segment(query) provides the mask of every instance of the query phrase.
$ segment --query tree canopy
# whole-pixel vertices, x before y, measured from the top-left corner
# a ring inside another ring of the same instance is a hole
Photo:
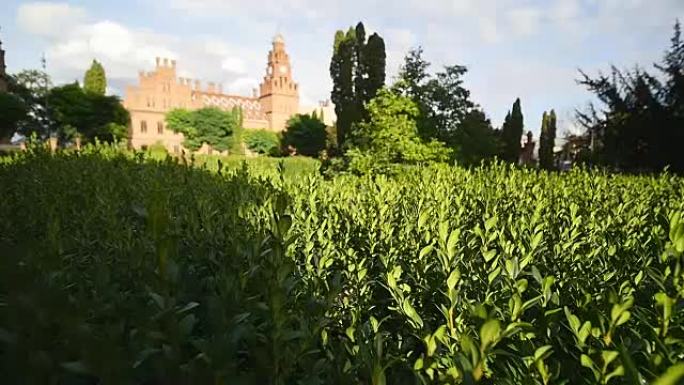
[[[93,59],[92,63],[90,67],[86,72],[84,76],[83,88],[87,92],[96,94],[101,95],[105,95],[107,84],[106,76],[104,68],[97,60]]]
[[[0,143],[10,139],[17,130],[20,122],[26,119],[28,111],[28,108],[22,99],[12,94],[4,92],[0,92]]]
[[[224,111],[217,108],[209,107],[191,111],[184,109],[174,109],[166,114],[167,127],[176,132],[182,133],[184,136],[183,146],[193,151],[198,150],[205,142],[214,149],[221,151],[235,149],[236,144],[239,140],[238,135],[241,129],[241,114],[238,108],[231,111]]]
[[[46,105],[48,93],[52,86],[51,79],[47,73],[37,70],[22,70],[19,73],[9,76],[9,93],[14,95],[22,100],[27,109],[27,113],[24,119],[18,122],[17,127],[17,131],[21,134],[27,136],[34,134],[44,138],[50,134],[50,130],[53,126],[50,122]]]
[[[283,134],[282,141],[283,147],[291,146],[296,149],[297,153],[308,156],[318,156],[321,151],[325,149],[327,134],[325,124],[318,118],[308,114],[297,114],[291,118],[287,123],[287,128]]]
[[[513,105],[512,109],[508,113],[503,124],[501,135],[503,148],[502,146],[501,158],[512,163],[516,163],[519,161],[521,150],[521,142],[524,126],[523,116],[521,106],[521,102],[519,98],[517,98]]]
[[[446,66],[434,75],[428,72],[430,65],[423,57],[423,50],[419,47],[408,52],[399,73],[398,80],[392,87],[395,92],[412,100],[418,108],[417,125],[419,135],[426,140],[437,139],[454,150],[452,154],[456,160],[463,164],[477,164],[483,159],[496,156],[499,145],[497,136],[484,112],[470,98],[470,92],[463,85],[463,77],[468,70],[463,66],[457,65]]]
[[[539,167],[545,169],[550,170],[555,168],[554,159],[554,149],[556,134],[556,115],[554,110],[551,110],[550,113],[544,112],[542,119],[542,126],[540,131],[539,148]]]
[[[118,141],[127,137],[127,126],[130,118],[128,111],[122,106],[118,97],[85,92],[77,83],[73,83],[51,89],[48,95],[48,108],[50,119],[55,131],[61,139],[71,140],[76,134],[88,141],[92,141],[96,138],[103,141]]]
[[[386,59],[385,44],[383,38],[375,33],[366,39],[365,26],[359,22],[355,28],[350,28],[345,32],[340,30],[336,32],[330,66],[330,72],[333,83],[331,98],[334,104],[337,117],[336,129],[338,146],[343,146],[347,138],[352,138],[351,132],[357,123],[368,118],[368,113],[365,106],[377,93],[380,88],[384,86],[386,74]]]
[[[684,169],[684,157],[682,157],[682,143],[684,143],[684,120],[684,42],[681,35],[681,27],[678,21],[674,27],[674,31],[670,47],[666,52],[661,62],[654,65],[660,76],[654,75],[642,68],[637,67],[632,70],[621,70],[613,66],[609,75],[601,73],[594,77],[582,72],[579,82],[595,95],[602,107],[597,109],[592,103],[587,110],[577,112],[578,121],[586,128],[590,143],[593,161],[619,170],[632,171],[657,171],[669,166],[671,170],[682,173]]]

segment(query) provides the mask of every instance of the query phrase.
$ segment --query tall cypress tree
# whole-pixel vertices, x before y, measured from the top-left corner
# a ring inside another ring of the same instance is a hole
[[[514,163],[517,163],[519,159],[521,150],[521,140],[524,127],[523,116],[521,109],[521,103],[519,98],[517,98],[511,110],[507,115],[502,129],[503,149],[502,158],[507,161]]]
[[[365,63],[366,77],[364,95],[366,103],[375,97],[379,89],[380,89],[385,85],[386,75],[386,50],[385,43],[382,37],[376,33],[375,33],[370,36],[366,45],[365,53],[363,58]]]
[[[539,146],[539,164],[540,168],[549,170],[553,168],[553,144],[555,133],[551,134],[551,120],[550,115],[545,111],[542,118],[542,123],[540,131]]]
[[[342,31],[336,31],[333,54],[330,67],[330,72],[333,82],[333,89],[331,93],[331,99],[335,106],[335,110],[337,117],[337,142],[339,147],[341,147],[348,135],[354,120],[354,92],[353,73],[354,67],[353,52],[355,44],[355,31],[351,28],[346,34]]]
[[[350,138],[355,123],[366,119],[365,105],[376,95],[378,90],[384,85],[386,58],[384,41],[379,35],[373,34],[366,42],[366,34],[364,25],[360,22],[355,28],[351,28],[346,32],[336,31],[333,54],[330,67],[330,72],[333,82],[333,89],[331,93],[331,99],[335,105],[335,109],[337,116],[337,132],[338,148],[342,146],[346,139]]]
[[[355,111],[354,122],[364,119],[366,114],[365,111],[364,104],[367,100],[366,93],[366,83],[367,71],[365,58],[366,54],[366,34],[365,27],[361,21],[355,26],[355,35],[354,58],[354,73]]]
[[[86,72],[84,76],[83,87],[86,92],[102,95],[104,95],[106,91],[107,82],[104,68],[98,61],[93,59],[92,63],[90,67]]]

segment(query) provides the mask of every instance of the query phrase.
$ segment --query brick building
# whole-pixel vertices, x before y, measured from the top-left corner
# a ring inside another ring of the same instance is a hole
[[[226,110],[231,110],[235,107],[240,107],[243,112],[245,129],[266,129],[279,132],[285,129],[286,121],[293,115],[309,109],[299,106],[299,88],[293,78],[290,60],[285,48],[283,37],[279,34],[273,39],[267,62],[266,73],[257,92],[250,97],[225,94],[221,87],[209,82],[205,89],[198,80],[178,78],[176,74],[176,61],[172,60],[157,58],[155,70],[148,73],[140,72],[138,84],[126,88],[123,105],[132,115],[129,130],[130,145],[135,148],[161,143],[172,153],[179,153],[182,149],[183,135],[166,128],[165,114],[174,108],[196,109],[207,107],[216,107]]]

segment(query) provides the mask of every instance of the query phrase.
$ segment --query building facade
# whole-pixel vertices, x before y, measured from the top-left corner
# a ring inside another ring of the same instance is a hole
[[[293,115],[300,112],[298,84],[294,81],[289,56],[286,51],[283,37],[279,34],[273,39],[272,48],[268,55],[266,73],[257,92],[250,97],[225,94],[220,86],[210,82],[204,89],[198,80],[176,77],[176,61],[172,60],[157,58],[155,70],[147,73],[140,71],[138,84],[126,88],[123,104],[130,114],[129,140],[132,147],[138,149],[161,143],[172,153],[180,153],[183,149],[183,135],[166,128],[165,116],[168,111],[178,108],[193,110],[208,107],[217,107],[228,111],[238,107],[242,109],[243,117],[243,124],[246,129],[266,129],[279,132],[284,130],[288,119]]]

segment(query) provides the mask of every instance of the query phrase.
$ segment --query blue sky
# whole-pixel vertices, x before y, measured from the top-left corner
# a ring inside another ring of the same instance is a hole
[[[538,133],[542,111],[556,108],[562,131],[574,129],[573,110],[591,101],[591,95],[575,83],[578,68],[594,74],[614,64],[620,67],[630,67],[637,64],[650,68],[668,46],[675,18],[684,19],[684,0],[348,0],[140,0],[41,2],[4,0],[0,20],[2,40],[9,72],[39,67],[41,53],[46,52],[49,72],[57,83],[79,80],[93,57],[103,62],[110,80],[110,93],[122,94],[126,84],[134,83],[139,70],[152,70],[156,55],[177,59],[179,75],[222,83],[225,90],[247,95],[263,76],[271,38],[278,31],[284,35],[293,63],[294,76],[300,83],[302,103],[311,104],[329,97],[330,85],[328,68],[334,31],[363,20],[368,30],[379,32],[385,39],[388,50],[388,83],[392,80],[407,50],[420,44],[435,70],[445,64],[462,64],[470,68],[465,80],[474,100],[482,106],[495,125],[499,125],[516,97],[522,98],[526,128]]]

